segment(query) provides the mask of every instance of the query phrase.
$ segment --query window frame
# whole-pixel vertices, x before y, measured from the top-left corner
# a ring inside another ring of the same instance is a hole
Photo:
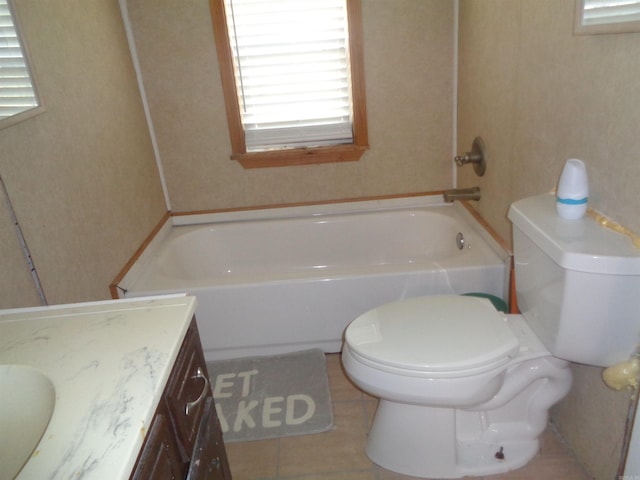
[[[255,168],[353,161],[359,160],[368,148],[368,136],[364,74],[364,61],[361,0],[346,0],[349,28],[349,46],[351,73],[353,112],[353,142],[348,144],[340,144],[328,146],[270,150],[258,152],[247,152],[243,127],[237,97],[232,55],[225,14],[224,0],[210,0],[210,4],[217,52],[232,150],[231,159],[238,161],[245,168]]]
[[[46,111],[37,83],[34,73],[33,64],[27,43],[23,35],[19,19],[15,9],[14,0],[6,0],[6,2],[13,24],[17,39],[19,43],[22,56],[30,80],[32,92],[36,105],[32,106],[10,116],[6,117],[0,118],[0,130],[10,127],[40,114]]]

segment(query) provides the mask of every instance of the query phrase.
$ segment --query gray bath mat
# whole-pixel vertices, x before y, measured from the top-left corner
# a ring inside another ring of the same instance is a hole
[[[225,442],[235,442],[323,432],[333,427],[333,415],[324,353],[318,349],[273,356],[255,357],[208,362],[207,366],[210,376],[217,411],[222,428]]]

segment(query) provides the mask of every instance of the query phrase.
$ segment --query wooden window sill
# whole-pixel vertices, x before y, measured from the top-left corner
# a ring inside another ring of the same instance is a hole
[[[336,146],[282,150],[233,154],[231,158],[238,161],[245,169],[301,165],[344,162],[355,161],[359,160],[368,148],[368,146],[364,146],[349,144]]]

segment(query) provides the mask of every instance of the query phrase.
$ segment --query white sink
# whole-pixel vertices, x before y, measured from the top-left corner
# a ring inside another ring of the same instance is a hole
[[[22,365],[0,365],[0,479],[13,479],[20,471],[31,456],[47,427],[55,406],[55,389],[49,378],[37,369]]]

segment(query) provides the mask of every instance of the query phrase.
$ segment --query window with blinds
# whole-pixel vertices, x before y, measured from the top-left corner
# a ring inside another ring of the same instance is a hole
[[[0,0],[0,120],[14,116],[38,106],[38,101],[22,46],[19,38],[17,29],[8,0]]]
[[[640,0],[584,0],[583,25],[587,26],[589,25],[612,24],[625,22],[640,21]]]
[[[236,90],[245,138],[247,152],[277,149],[342,144],[353,142],[352,123],[352,104],[349,47],[349,35],[346,0],[224,0],[229,41],[232,53]]]

